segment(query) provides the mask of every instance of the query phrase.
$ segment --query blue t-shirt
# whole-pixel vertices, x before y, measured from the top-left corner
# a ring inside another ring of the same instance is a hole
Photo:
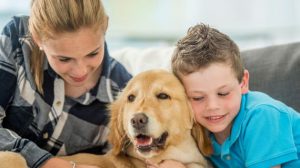
[[[214,150],[214,154],[210,158],[210,159],[216,167],[225,168],[241,168],[245,167],[250,168],[268,168],[273,166],[280,165],[284,168],[293,168],[300,167],[300,113],[263,93],[250,91],[250,92],[242,96],[242,100],[239,113],[234,120],[230,136],[226,139],[222,145],[218,144],[212,133],[211,138]]]

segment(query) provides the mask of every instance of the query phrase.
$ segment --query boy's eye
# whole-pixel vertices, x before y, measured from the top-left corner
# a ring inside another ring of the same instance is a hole
[[[218,93],[219,96],[226,96],[230,93],[228,92],[224,93]]]
[[[190,98],[194,101],[199,101],[203,100],[204,97],[192,97]]]

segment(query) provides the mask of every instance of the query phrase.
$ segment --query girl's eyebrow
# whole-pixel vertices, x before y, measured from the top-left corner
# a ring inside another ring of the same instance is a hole
[[[92,54],[96,52],[101,48],[99,47],[97,47],[97,48],[86,55],[87,56]],[[57,55],[57,57],[67,58],[71,58],[73,57],[61,55]]]

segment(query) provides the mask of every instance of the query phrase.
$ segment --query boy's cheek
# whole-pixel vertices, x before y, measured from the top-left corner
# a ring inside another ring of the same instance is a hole
[[[199,103],[191,103],[192,109],[195,116],[201,115],[202,110],[203,112],[203,108],[200,104],[199,106]]]

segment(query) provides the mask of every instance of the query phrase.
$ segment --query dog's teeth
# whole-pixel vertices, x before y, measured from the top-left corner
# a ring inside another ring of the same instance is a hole
[[[146,146],[151,145],[153,140],[151,140],[153,139],[149,137],[147,138],[138,138],[137,140],[137,144],[140,146]]]

